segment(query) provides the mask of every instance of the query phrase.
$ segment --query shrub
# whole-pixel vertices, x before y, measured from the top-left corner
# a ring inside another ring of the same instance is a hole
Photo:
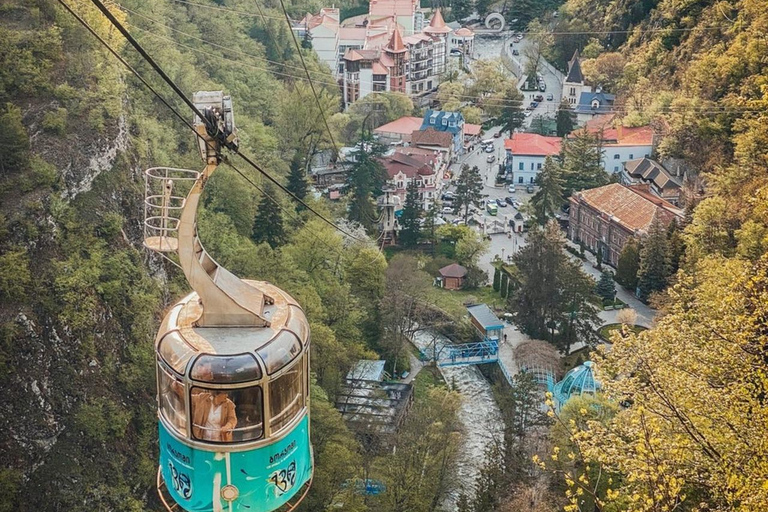
[[[47,112],[44,117],[42,123],[42,128],[46,131],[61,135],[66,131],[67,125],[68,112],[67,109],[62,107],[63,108],[58,108],[54,111]]]

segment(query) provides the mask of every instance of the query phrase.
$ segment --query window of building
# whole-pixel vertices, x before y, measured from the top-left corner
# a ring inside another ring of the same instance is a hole
[[[524,179],[521,175],[518,179],[518,183],[521,184],[525,183],[524,182]]]
[[[629,159],[632,160],[633,158],[633,154],[629,154]]]
[[[619,167],[618,166],[614,166],[614,172],[618,172],[619,171]]]
[[[518,165],[520,171],[524,170],[524,162],[520,161],[522,162],[519,162],[519,167]]]
[[[534,169],[534,162],[531,162],[530,170],[533,171]]]
[[[534,177],[530,177],[529,183],[532,184],[534,183],[535,179]]]
[[[536,168],[538,170],[540,170],[542,166],[542,164],[541,163],[537,163]]]
[[[614,158],[615,160],[619,160],[620,159],[620,155],[618,154],[614,154]]]
[[[304,367],[302,361],[295,365],[289,371],[270,383],[269,389],[270,411],[270,429],[273,434],[290,423],[301,410],[304,404],[303,377],[303,373]]]
[[[427,88],[431,90],[432,88],[432,82],[430,79],[427,83]]]

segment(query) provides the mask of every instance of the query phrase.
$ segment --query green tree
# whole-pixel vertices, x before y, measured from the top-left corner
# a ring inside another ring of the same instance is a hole
[[[613,276],[609,271],[603,271],[599,280],[596,287],[596,294],[606,301],[610,300],[610,301],[614,300],[616,294],[616,290],[614,281]]]
[[[18,172],[26,169],[29,163],[30,155],[30,143],[28,134],[22,122],[22,117],[21,110],[15,105],[8,103],[4,111],[0,117],[0,171],[4,174],[9,174],[12,172]]]
[[[399,235],[400,244],[404,247],[411,248],[418,244],[420,233],[420,222],[421,210],[419,198],[418,188],[415,178],[410,180],[407,186],[407,191],[402,214],[399,221],[401,228]]]
[[[482,205],[482,199],[486,196],[482,193],[483,189],[483,182],[479,168],[475,166],[471,168],[465,163],[457,180],[456,188],[453,205],[454,213],[461,214],[465,222],[468,220],[470,207],[473,206],[480,208]]]
[[[647,303],[652,293],[661,291],[666,287],[671,270],[669,252],[669,245],[665,228],[658,218],[652,222],[640,252],[640,260],[638,274],[638,297]]]
[[[508,276],[506,273],[502,273],[501,277],[500,288],[500,294],[502,298],[507,298],[508,294],[508,290],[509,280]]]
[[[633,293],[637,287],[639,266],[640,262],[640,247],[638,241],[634,238],[629,238],[625,244],[619,256],[617,264],[617,270],[615,280]]]
[[[522,128],[525,119],[523,103],[524,99],[522,93],[515,88],[509,88],[504,97],[504,105],[501,110],[499,118],[499,122],[502,131],[506,131],[511,134],[517,129]]]
[[[501,273],[500,269],[498,265],[495,265],[494,267],[493,290],[498,293],[500,289]]]
[[[460,22],[471,15],[474,10],[474,2],[471,0],[453,0],[451,4],[451,9],[453,16],[456,20]]]
[[[544,164],[540,172],[536,175],[535,182],[539,188],[535,194],[531,197],[530,204],[535,221],[542,226],[552,219],[563,203],[563,192],[561,174],[561,167],[552,157],[548,156],[545,160]]]
[[[365,141],[359,144],[359,149],[356,155],[356,160],[350,172],[348,180],[351,196],[347,218],[362,225],[368,233],[374,233],[378,216],[373,202],[374,194],[379,194],[385,181],[385,170],[376,157],[384,150],[378,145]]]
[[[306,177],[306,170],[303,159],[297,150],[291,162],[286,188],[301,200],[305,199],[308,193],[309,188]],[[297,205],[297,210],[301,211],[305,208],[300,204]]]
[[[459,264],[469,267],[476,267],[480,256],[487,252],[490,246],[490,242],[485,239],[476,231],[462,225],[461,235],[456,242],[455,249],[455,256]]]
[[[527,244],[514,255],[513,260],[517,269],[517,289],[509,296],[508,304],[513,316],[513,322],[525,333],[535,338],[545,339],[559,348],[562,352],[567,352],[571,344],[578,340],[590,343],[595,342],[594,329],[598,322],[596,299],[594,292],[594,280],[584,273],[579,264],[572,262],[564,252],[564,240],[556,222],[551,222],[544,227],[529,232]]]
[[[538,114],[532,117],[529,131],[540,135],[545,136],[549,135],[548,128],[548,119],[543,115]]]
[[[569,103],[563,98],[558,108],[556,115],[556,128],[558,137],[565,137],[571,133],[576,126],[576,117]]]
[[[593,188],[609,184],[609,176],[603,168],[602,163],[602,152],[601,134],[594,134],[581,129],[571,137],[563,140],[560,157],[562,164],[563,185],[565,197],[569,197],[574,192]]]
[[[281,212],[278,205],[274,204],[271,198],[275,198],[275,188],[270,184],[264,185],[264,193],[258,207],[253,226],[251,239],[256,243],[266,242],[273,249],[285,244],[285,234]]]

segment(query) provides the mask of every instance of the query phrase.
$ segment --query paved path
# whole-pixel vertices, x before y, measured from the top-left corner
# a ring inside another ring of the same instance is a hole
[[[616,285],[617,297],[631,307],[637,314],[637,318],[636,323],[645,327],[652,327],[657,311],[653,309],[639,300],[629,291],[617,283]],[[602,272],[595,268],[596,260],[595,256],[585,250],[586,262],[568,253],[574,260],[582,264],[583,271],[597,279],[600,278]],[[599,316],[603,321],[603,325],[611,323],[616,323],[616,318],[620,310],[600,311]],[[567,244],[572,247],[578,250],[579,246],[568,239]]]
[[[417,358],[413,353],[409,352],[410,371],[408,376],[401,381],[404,383],[411,383],[413,381],[424,366],[424,363]]]

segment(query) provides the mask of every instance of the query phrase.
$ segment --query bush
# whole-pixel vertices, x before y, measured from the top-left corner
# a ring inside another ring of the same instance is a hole
[[[53,111],[46,113],[42,122],[42,126],[45,131],[61,135],[66,131],[67,125],[68,112],[66,108],[59,108]]]
[[[55,184],[57,177],[56,168],[51,164],[38,155],[34,155],[30,162],[31,180],[21,180],[20,185],[20,189],[24,192],[29,192],[38,187],[51,187]]]

